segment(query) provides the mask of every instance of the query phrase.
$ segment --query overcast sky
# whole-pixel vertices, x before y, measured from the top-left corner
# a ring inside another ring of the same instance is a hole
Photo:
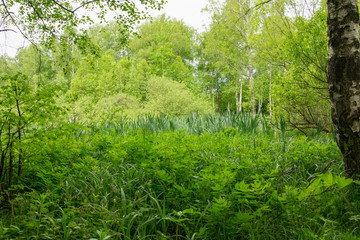
[[[186,24],[200,30],[203,30],[203,25],[209,23],[209,17],[207,13],[201,13],[202,9],[206,7],[208,0],[168,0],[168,2],[160,12],[157,11],[154,15],[165,13],[171,17],[179,19],[183,19]]]
[[[201,31],[204,30],[204,24],[209,24],[209,16],[205,13],[201,13],[202,9],[206,7],[208,0],[168,0],[168,2],[161,11],[152,11],[151,15],[155,17],[163,13],[173,18],[182,19],[184,23],[197,29]],[[21,35],[10,32],[0,32],[0,54],[2,55],[6,54],[12,57],[15,56],[17,49],[24,46],[28,45],[28,42],[23,39]]]

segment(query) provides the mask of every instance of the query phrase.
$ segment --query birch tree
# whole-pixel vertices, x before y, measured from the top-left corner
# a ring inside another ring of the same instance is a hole
[[[233,76],[238,75],[238,84],[241,93],[241,88],[243,79],[246,79],[248,84],[249,90],[251,110],[252,114],[256,114],[256,106],[254,80],[255,64],[255,52],[252,43],[252,38],[257,31],[259,31],[259,26],[258,15],[262,13],[259,11],[252,11],[255,4],[253,0],[228,0],[222,5],[217,5],[213,3],[207,9],[212,15],[212,22],[209,34],[215,35],[217,37],[215,45],[211,49],[207,50],[208,54],[212,54],[221,59],[228,68],[230,68],[238,74],[232,74]],[[237,93],[236,102],[238,112],[241,107],[240,105],[241,99]]]
[[[331,102],[332,118],[335,129],[337,143],[342,153],[346,173],[348,177],[359,178],[360,170],[360,59],[359,50],[360,46],[359,37],[359,23],[358,0],[327,0],[328,12],[328,35],[329,41],[328,78],[329,90]]]

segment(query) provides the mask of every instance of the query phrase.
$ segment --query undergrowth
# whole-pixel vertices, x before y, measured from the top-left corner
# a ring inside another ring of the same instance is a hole
[[[39,152],[26,162],[27,168],[22,181],[1,196],[0,239],[357,239],[359,235],[358,222],[360,218],[359,189],[351,180],[345,179],[339,151],[331,138],[325,135],[309,138],[288,133],[277,138],[264,119],[258,116],[197,116],[177,118],[154,117],[142,118],[137,121],[123,120],[115,123],[84,127],[78,126],[67,132],[62,131],[51,133]]]

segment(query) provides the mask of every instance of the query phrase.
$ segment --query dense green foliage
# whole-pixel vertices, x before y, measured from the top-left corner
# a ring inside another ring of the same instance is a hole
[[[86,31],[86,36],[74,27],[65,29],[60,37],[54,40],[51,49],[42,46],[25,48],[19,51],[15,59],[3,58],[4,71],[11,75],[20,71],[32,80],[32,84],[60,85],[64,91],[58,102],[70,109],[68,119],[78,122],[85,122],[109,120],[120,117],[136,118],[140,115],[152,114],[186,115],[191,113],[230,112],[237,113],[242,111],[269,114],[273,122],[279,121],[280,117],[284,116],[292,128],[296,128],[305,134],[309,134],[308,129],[320,129],[331,132],[329,105],[327,89],[327,62],[326,11],[323,1],[314,1],[311,10],[300,4],[279,0],[257,6],[257,1],[240,1],[228,0],[223,3],[211,0],[206,10],[211,16],[211,24],[205,32],[200,33],[178,20],[162,15],[150,21],[144,22],[135,29],[136,35],[124,35],[124,24],[115,21],[105,25],[95,25]],[[163,82],[159,90],[159,81]]]
[[[39,152],[28,159],[29,163],[25,177],[2,197],[1,202],[6,208],[1,209],[0,228],[0,238],[19,239],[73,239],[77,238],[110,239],[258,239],[342,239],[358,236],[357,219],[359,208],[355,186],[348,186],[352,181],[341,177],[343,169],[337,160],[340,154],[334,142],[325,135],[318,135],[312,138],[291,135],[275,138],[263,119],[249,115],[170,118],[150,117],[135,121],[126,119],[117,123],[80,129],[74,126],[73,130],[49,133]]]
[[[284,59],[289,65],[284,72],[280,73],[276,78],[276,84],[274,87],[274,98],[276,103],[277,113],[285,116],[293,126],[301,130],[310,127],[319,127],[326,131],[330,132],[330,102],[327,89],[327,58],[328,54],[327,43],[326,24],[327,12],[324,5],[309,20],[300,18],[295,21],[296,31],[291,30],[287,32],[283,51],[285,56]]]
[[[13,183],[19,181],[22,175],[23,167],[29,156],[38,151],[40,147],[39,143],[44,140],[44,135],[46,131],[51,131],[52,127],[50,123],[56,115],[61,113],[62,109],[57,106],[54,99],[54,88],[43,88],[35,90],[30,87],[29,80],[25,75],[19,73],[13,76],[3,76],[0,80],[0,172],[0,193],[6,189],[11,188]]]
[[[311,1],[311,8],[306,10],[300,1],[277,0],[260,3],[254,0],[226,0],[221,3],[211,0],[206,10],[211,16],[211,23],[205,32],[200,33],[178,20],[163,15],[138,25],[131,36],[132,24],[144,16],[133,1],[89,1],[82,7],[89,8],[93,4],[100,8],[99,17],[104,21],[106,11],[117,10],[130,13],[119,21],[95,25],[83,32],[78,26],[87,20],[70,12],[75,6],[66,4],[78,1],[65,1],[62,10],[56,1],[40,1],[30,8],[40,15],[27,15],[24,7],[20,8],[19,16],[26,16],[20,24],[29,24],[24,32],[35,31],[47,44],[21,48],[13,59],[3,55],[0,60],[0,239],[312,239],[360,239],[358,224],[360,217],[359,182],[345,178],[340,153],[335,143],[330,119],[327,85],[327,68],[326,8],[323,1]],[[139,1],[153,8],[158,8],[164,1]],[[8,27],[10,12],[0,8],[0,14],[5,14],[3,28]],[[26,6],[34,1],[3,1],[11,8],[17,2]],[[49,36],[50,30],[62,32],[58,37]],[[58,26],[49,22],[52,16],[59,21]],[[36,25],[42,17],[47,17],[41,24]]]
[[[257,1],[240,1],[228,0],[223,3],[216,1],[211,1],[207,11],[212,15],[212,21],[208,30],[203,34],[201,62],[207,77],[206,82],[209,90],[219,92],[218,101],[220,112],[224,112],[228,107],[233,112],[238,112],[242,110],[269,114],[276,120],[283,114],[292,128],[296,128],[306,134],[309,129],[320,128],[327,132],[331,132],[329,99],[327,88],[327,34],[325,1],[309,1],[309,3],[277,0],[261,4]]]

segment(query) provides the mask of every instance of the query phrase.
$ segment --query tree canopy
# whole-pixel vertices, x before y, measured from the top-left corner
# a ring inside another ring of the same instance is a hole
[[[132,29],[134,24],[140,20],[144,19],[146,15],[145,11],[151,8],[156,9],[160,9],[165,0],[143,0],[139,1],[119,0],[112,1],[100,0],[93,1],[91,0],[64,0],[60,1],[56,0],[42,0],[38,1],[30,0],[3,0],[1,3],[0,14],[2,19],[0,27],[0,31],[17,31],[31,41],[36,40],[50,40],[60,36],[68,28],[86,27],[90,24],[98,22],[105,22],[109,20],[108,14],[112,12],[111,19],[121,24],[124,29],[123,33],[126,34],[128,29]]]

